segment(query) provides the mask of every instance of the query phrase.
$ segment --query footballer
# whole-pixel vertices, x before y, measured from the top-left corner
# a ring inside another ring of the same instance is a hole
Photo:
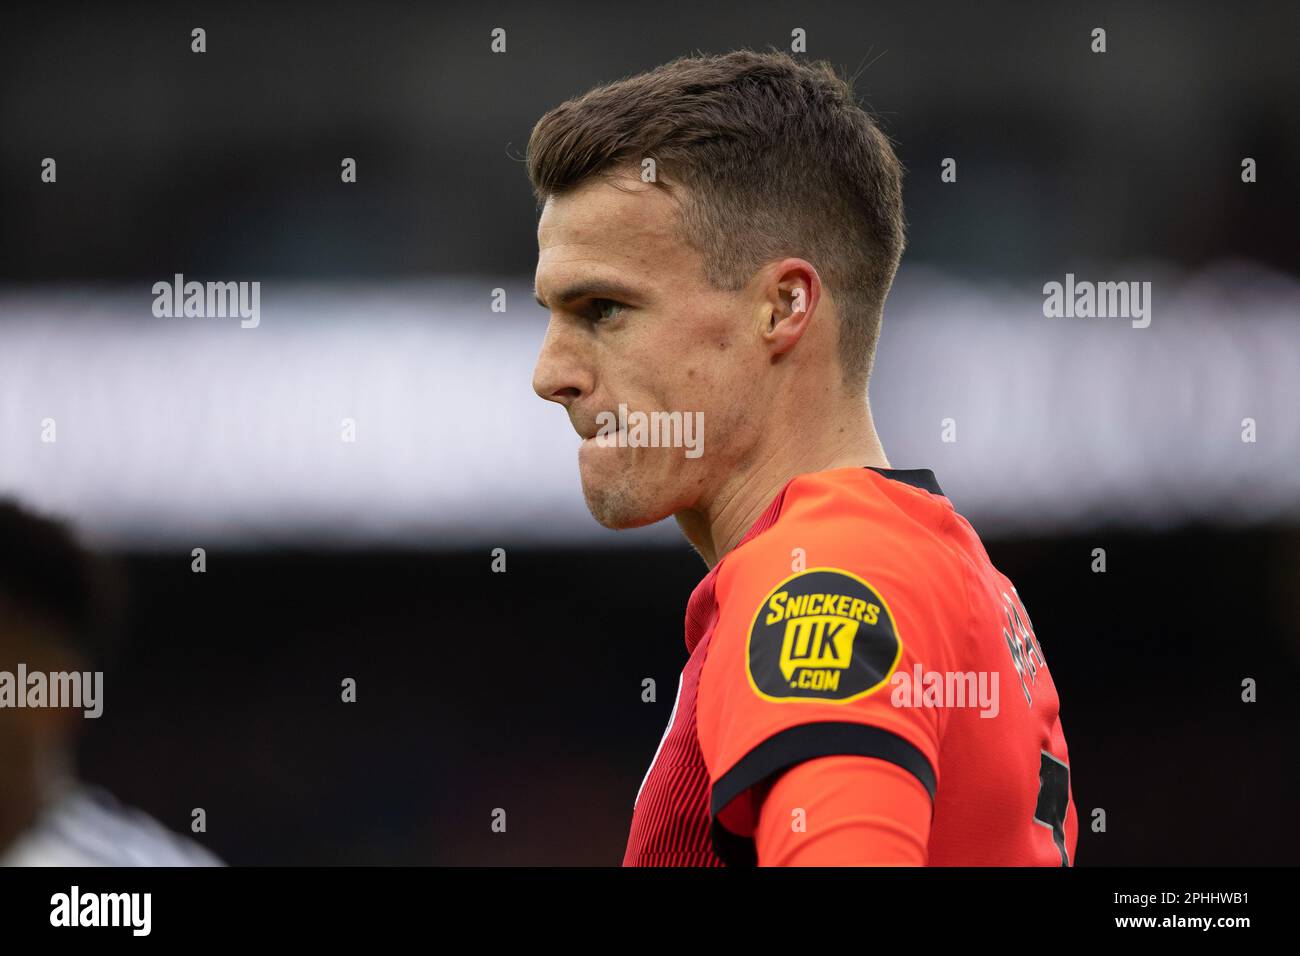
[[[587,506],[601,525],[624,530],[672,517],[709,568],[685,608],[685,665],[670,718],[634,802],[625,866],[811,865],[1073,865],[1078,825],[1056,687],[1024,604],[928,469],[893,469],[877,435],[867,394],[886,299],[905,243],[900,164],[886,138],[832,67],[774,53],[689,57],[593,90],[545,113],[531,133],[526,163],[540,210],[535,294],[550,319],[532,380],[537,395],[563,406],[581,439],[578,465]],[[702,455],[608,431],[629,412],[699,417],[705,432]],[[994,707],[978,689],[1000,691]]]

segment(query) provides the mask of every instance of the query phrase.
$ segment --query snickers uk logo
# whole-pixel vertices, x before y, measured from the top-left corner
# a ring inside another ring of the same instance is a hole
[[[751,686],[761,698],[780,701],[806,700],[845,703],[865,696],[884,686],[901,658],[902,646],[886,603],[867,582],[848,572],[833,568],[814,568],[790,576],[770,591],[754,614],[747,642],[747,668]]]

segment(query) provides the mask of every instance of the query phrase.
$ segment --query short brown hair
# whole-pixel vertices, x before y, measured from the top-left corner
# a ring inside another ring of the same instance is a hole
[[[871,371],[884,302],[899,263],[905,241],[901,189],[902,169],[886,136],[855,99],[852,86],[825,61],[801,62],[784,53],[741,50],[722,55],[678,58],[651,71],[596,88],[547,112],[533,128],[526,155],[529,174],[539,206],[549,197],[653,157],[657,184],[670,192],[673,180],[685,185],[690,196],[679,207],[679,236],[703,255],[707,279],[715,288],[738,290],[764,264],[790,254],[807,258],[819,271],[841,307],[840,350],[846,381],[851,388],[863,387]]]

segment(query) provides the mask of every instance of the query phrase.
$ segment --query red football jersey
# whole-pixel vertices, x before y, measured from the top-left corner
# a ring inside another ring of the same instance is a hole
[[[1026,610],[1010,581],[993,566],[971,525],[955,511],[928,469],[844,468],[799,476],[788,483],[736,547],[714,566],[693,592],[686,613],[687,660],[669,722],[636,797],[624,865],[711,866],[800,862],[800,845],[821,843],[804,861],[911,863],[934,865],[1072,865],[1077,839],[1077,821],[1057,692]]]

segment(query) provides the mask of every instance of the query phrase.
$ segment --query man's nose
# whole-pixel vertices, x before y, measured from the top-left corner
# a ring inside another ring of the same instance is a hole
[[[543,399],[556,402],[566,407],[591,390],[591,376],[577,346],[553,321],[549,328],[535,367],[532,384],[535,392]]]

